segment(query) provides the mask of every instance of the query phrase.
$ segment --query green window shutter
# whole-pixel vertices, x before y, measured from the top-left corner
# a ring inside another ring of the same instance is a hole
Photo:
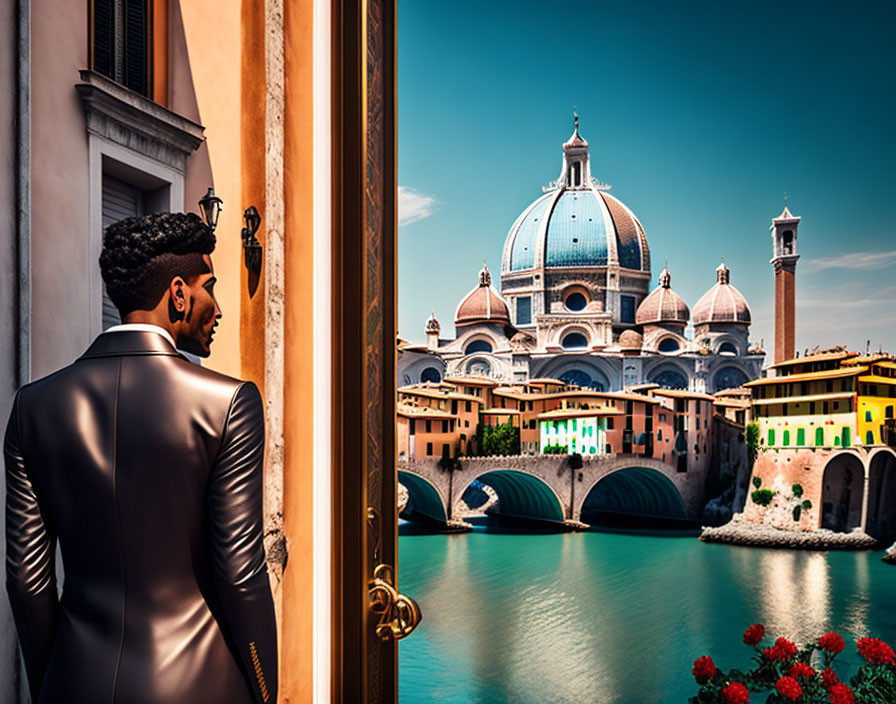
[[[866,434],[866,445],[873,445],[874,443],[874,436],[873,431],[869,430],[868,430]]]
[[[851,429],[845,425],[842,429],[842,436],[841,445],[844,447],[849,447],[851,444]]]
[[[868,422],[872,422],[872,414],[870,410],[866,410],[865,415],[865,421]]]
[[[824,429],[821,427],[817,427],[815,434],[815,446],[824,446]]]
[[[772,447],[775,443],[775,431],[772,427],[768,431],[768,445]]]
[[[805,429],[800,427],[797,431],[797,445],[801,446],[805,444]]]
[[[790,431],[786,429],[783,433],[783,445],[785,446],[789,446],[790,444]]]

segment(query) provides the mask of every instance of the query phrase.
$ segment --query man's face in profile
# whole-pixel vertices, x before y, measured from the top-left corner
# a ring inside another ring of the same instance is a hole
[[[216,280],[210,256],[206,253],[202,258],[209,270],[192,278],[187,284],[189,298],[184,318],[180,323],[178,346],[185,351],[204,358],[209,356],[215,327],[222,314],[214,295],[214,287]]]

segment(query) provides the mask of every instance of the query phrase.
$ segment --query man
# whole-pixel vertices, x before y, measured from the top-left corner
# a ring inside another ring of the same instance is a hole
[[[220,311],[214,296],[215,279],[210,258],[216,238],[196,215],[163,213],[124,220],[107,228],[100,265],[108,294],[125,322],[100,335],[78,361],[56,373],[21,388],[16,396],[5,439],[7,486],[7,585],[33,699],[38,703],[274,704],[277,696],[277,647],[274,614],[262,543],[263,406],[256,386],[193,365],[176,352],[177,348],[207,358]],[[58,537],[64,568],[64,588],[59,602],[53,562]]]

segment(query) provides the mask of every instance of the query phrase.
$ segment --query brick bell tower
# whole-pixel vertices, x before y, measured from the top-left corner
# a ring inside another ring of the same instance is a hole
[[[774,364],[794,358],[795,352],[795,270],[799,255],[796,248],[798,226],[801,218],[792,216],[785,202],[784,210],[778,217],[773,219],[770,229],[773,242],[773,258],[770,260],[774,267],[775,277],[775,325]]]

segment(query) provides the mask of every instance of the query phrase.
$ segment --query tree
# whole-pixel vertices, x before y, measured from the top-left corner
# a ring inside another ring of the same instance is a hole
[[[516,427],[511,422],[492,426],[479,423],[477,430],[477,445],[479,454],[484,456],[501,455],[518,455],[520,451],[520,429]]]
[[[755,462],[758,453],[760,433],[759,424],[753,420],[752,422],[748,423],[745,429],[745,437],[748,450],[750,467],[752,467]]]

